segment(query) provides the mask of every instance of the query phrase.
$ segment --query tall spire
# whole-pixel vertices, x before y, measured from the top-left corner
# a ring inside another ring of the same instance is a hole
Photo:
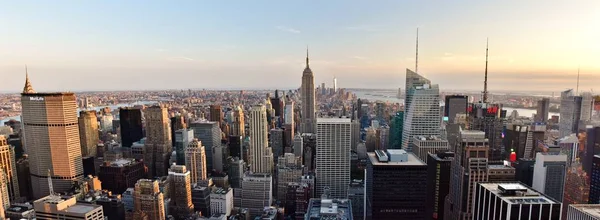
[[[26,79],[25,84],[24,86],[22,94],[23,93],[27,94],[31,93],[35,93],[35,91],[32,86],[29,79],[28,75],[27,64],[26,66]]]
[[[489,39],[486,39],[486,55],[485,70],[484,87],[483,96],[483,100],[481,100],[485,103],[487,103],[488,95],[487,85],[488,73],[488,47]]]
[[[306,68],[309,68],[309,55],[308,46],[307,44],[306,53]]]
[[[419,28],[417,28],[416,41],[416,52],[415,67],[415,72],[418,73],[418,50],[419,34]]]

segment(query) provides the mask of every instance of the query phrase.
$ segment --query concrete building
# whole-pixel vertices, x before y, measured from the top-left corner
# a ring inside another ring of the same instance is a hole
[[[212,168],[213,163],[212,158],[213,153],[212,152],[213,147],[221,145],[221,130],[216,122],[211,122],[204,120],[200,120],[190,124],[190,128],[194,130],[194,137],[198,139],[202,144],[205,148],[207,171],[212,171],[213,167]]]
[[[238,106],[234,106],[233,113],[234,119],[232,123],[231,130],[231,135],[234,136],[242,136],[242,137],[246,136],[245,130],[244,113],[242,107]]]
[[[250,170],[255,173],[262,173],[273,174],[273,155],[272,150],[269,146],[268,137],[268,127],[267,120],[266,109],[264,105],[255,105],[251,110],[249,116],[250,150],[249,148],[251,157],[249,158]]]
[[[141,179],[136,183],[134,193],[134,210],[135,214],[134,218],[143,216],[143,215],[147,216],[147,220],[162,220],[166,219],[165,212],[165,207],[163,193],[161,193],[159,188],[159,184],[157,180]]]
[[[170,119],[168,116],[168,111],[166,107],[160,106],[151,106],[144,111],[145,121],[146,139],[145,146],[146,150],[144,158],[144,162],[148,169],[148,177],[162,176],[166,176],[169,164],[169,160],[172,150],[172,140],[170,126]]]
[[[491,182],[512,182],[516,181],[515,178],[516,174],[516,170],[514,167],[505,165],[488,165],[488,181]]]
[[[580,116],[580,121],[582,121],[586,122],[591,120],[594,106],[594,98],[592,93],[588,92],[585,92],[581,94],[582,98]]]
[[[477,183],[474,195],[473,210],[473,220],[504,219],[527,220],[541,219],[550,220],[561,220],[562,203],[517,182],[497,183],[489,182],[487,183]]]
[[[299,156],[297,157],[303,158],[303,139],[301,135],[296,135],[293,140],[293,151],[294,155]]]
[[[566,174],[567,155],[561,154],[537,153],[534,168],[533,184],[532,188],[545,194],[557,201],[562,202],[563,199]]]
[[[213,215],[216,214],[220,214],[228,216],[230,216],[233,209],[233,189],[229,188],[216,188],[211,192],[210,197],[210,202],[211,212]]]
[[[353,220],[352,211],[352,206],[350,201],[346,199],[334,199],[322,198],[320,199],[316,198],[312,198],[308,204],[307,211],[305,215],[304,220],[328,219],[345,220]]]
[[[290,127],[294,127],[294,101],[290,99],[286,99],[286,103],[284,109],[284,120],[285,124],[288,124],[292,126]]]
[[[64,196],[50,195],[34,201],[33,203],[35,214],[37,219],[60,219],[79,220],[77,219],[86,220],[104,220],[103,206],[98,205],[79,203],[76,201],[76,197],[70,196]]]
[[[428,163],[428,154],[431,153],[435,154],[439,151],[445,152],[449,150],[448,141],[443,139],[438,136],[413,136],[413,153],[421,160],[426,163]]]
[[[18,176],[16,167],[15,154],[15,150],[13,146],[8,145],[7,139],[2,135],[0,135],[0,169],[4,172],[5,177],[2,181],[5,188],[6,186],[8,193],[2,196],[11,200],[9,201],[16,201],[21,199]],[[25,179],[21,181],[26,181]],[[8,203],[8,201],[5,202]]]
[[[451,163],[454,156],[454,152],[444,152],[442,153],[428,153],[427,187],[426,210],[426,217],[436,219],[443,219],[444,215],[444,200],[449,192]]]
[[[135,198],[134,200],[135,194],[134,188],[128,188],[122,195],[122,200],[124,204],[125,211],[128,212],[133,212],[135,208],[134,204]]]
[[[77,105],[74,93],[36,93],[33,89],[27,76],[24,89],[21,95],[22,111],[23,137],[24,145],[27,153],[30,159],[29,164],[32,188],[34,198],[41,198],[49,194],[50,190],[46,184],[49,169],[55,191],[60,192],[64,192],[70,190],[74,181],[80,181],[83,176],[83,168],[77,116]]]
[[[282,201],[282,203],[286,203],[286,196],[288,184],[292,182],[297,182],[301,178],[303,171],[300,158],[295,156],[295,154],[287,153],[283,156],[278,158],[277,171],[276,175],[277,181],[276,180],[277,187],[275,192],[277,192],[275,196],[278,201]]]
[[[265,174],[250,174],[248,173],[243,176],[242,184],[239,195],[240,195],[241,201],[240,207],[249,209],[250,214],[254,216],[262,214],[263,208],[272,205],[273,186],[272,179],[271,175]]]
[[[172,165],[169,171],[169,175],[170,187],[169,187],[171,199],[169,206],[170,213],[177,219],[184,219],[193,214],[194,208],[192,203],[191,190],[190,175],[190,171],[186,170],[186,166],[182,165]]]
[[[573,204],[568,206],[568,212],[566,220],[600,220],[600,204]]]
[[[304,217],[308,203],[311,197],[311,190],[308,184],[296,182],[293,182],[288,184],[286,195],[286,201],[284,204],[285,212],[286,216],[292,216],[292,219],[304,219]]]
[[[192,190],[192,202],[194,206],[194,210],[201,213],[204,216],[210,216],[211,214],[211,202],[210,197],[211,191],[211,187],[199,185],[195,185],[193,189]]]
[[[142,179],[146,176],[145,167],[143,163],[132,159],[125,159],[121,158],[116,160],[108,161],[104,162],[100,167],[99,178],[102,183],[102,188],[116,194],[121,194],[129,188],[134,187],[138,180]]]
[[[317,122],[316,113],[316,99],[315,92],[314,75],[312,71],[309,66],[308,50],[307,53],[306,66],[303,72],[301,86],[300,90],[301,96],[301,116],[302,114],[301,125],[302,129],[301,130],[302,133],[316,133]]]
[[[207,162],[205,148],[202,144],[198,139],[194,138],[192,142],[190,142],[185,152],[185,166],[190,170],[191,176],[191,184],[194,185],[202,181],[207,179]]]
[[[367,195],[367,216],[371,216],[372,219],[424,219],[426,215],[427,175],[427,164],[422,161],[413,154],[402,150],[395,150],[379,151],[372,153],[368,153],[366,185]]]
[[[185,160],[186,156],[185,153],[188,146],[194,139],[194,131],[191,129],[180,129],[176,131],[175,130],[175,135],[174,137],[175,143],[174,147],[176,152],[177,157],[176,160],[178,165],[185,165]]]
[[[227,151],[227,146],[223,144],[215,146],[214,146],[212,150],[213,156],[212,154],[213,169],[210,171],[220,173],[224,171],[224,161],[227,157],[228,152]]]
[[[347,189],[350,182],[350,167],[351,129],[351,120],[346,118],[317,118],[316,161],[316,194],[323,194],[325,188],[331,189],[331,194],[332,198],[345,198],[347,195]]]
[[[284,130],[280,128],[274,128],[276,129],[271,129],[269,133],[269,145],[271,148],[273,152],[273,156],[274,160],[278,160],[276,159],[281,156],[285,153],[284,149],[285,145]]]
[[[80,111],[78,119],[79,131],[82,157],[87,157],[91,156],[95,157],[97,154],[97,146],[99,142],[98,123],[98,119],[96,113],[93,109],[89,111]]]

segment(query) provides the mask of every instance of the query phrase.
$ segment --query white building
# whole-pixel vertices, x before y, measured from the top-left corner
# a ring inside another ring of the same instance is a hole
[[[202,144],[198,139],[194,139],[188,146],[185,152],[185,164],[186,168],[190,170],[191,176],[191,184],[193,185],[198,183],[203,180],[206,180],[207,176],[207,168],[206,166],[207,162],[205,148]]]
[[[240,208],[248,208],[251,215],[254,216],[262,214],[263,208],[271,205],[273,201],[272,199],[273,191],[273,183],[272,176],[268,174],[250,174],[246,173],[243,178],[241,189],[239,194],[241,198]]]
[[[216,188],[211,192],[210,197],[210,202],[211,212],[213,215],[218,214],[223,214],[227,216],[231,215],[231,212],[233,208],[233,190],[230,188],[225,189],[223,188]]]
[[[407,69],[406,78],[406,89],[407,89],[405,101],[405,116],[402,137],[402,148],[408,151],[411,151],[414,136],[439,136],[441,119],[440,114],[440,101],[438,85],[431,85],[430,81],[422,76],[412,71]]]
[[[316,158],[316,191],[317,195],[321,195],[325,188],[329,188],[331,193],[332,198],[346,198],[348,187],[350,183],[350,163],[351,137],[352,131],[351,120],[347,118],[317,118],[317,135]]]
[[[271,148],[268,145],[268,125],[266,111],[266,107],[263,105],[256,105],[250,110],[249,115],[249,122],[250,144],[250,155],[249,159],[250,169],[253,173],[266,173],[271,174],[273,171],[273,156]]]
[[[547,195],[548,196],[562,203],[563,198],[565,181],[566,177],[567,159],[567,155],[563,154],[537,153],[535,160],[532,188]]]
[[[571,204],[573,205],[569,205],[568,210],[567,219],[565,220],[600,220],[600,204]]]

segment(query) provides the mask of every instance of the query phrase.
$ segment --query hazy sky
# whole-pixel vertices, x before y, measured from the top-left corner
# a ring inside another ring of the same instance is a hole
[[[486,37],[490,41],[489,90],[560,90],[576,86],[577,67],[581,66],[581,90],[593,89],[600,81],[600,0],[561,1],[557,0],[445,1],[374,0],[370,1],[339,0],[271,1],[256,0],[222,1],[129,1],[2,1],[0,9],[0,91],[18,91],[23,88],[24,66],[28,65],[33,86],[37,91],[217,88],[296,88],[300,85],[306,45],[310,47],[311,68],[315,74],[315,82],[331,85],[333,75],[338,76],[338,87],[383,88],[404,87],[405,68],[414,68],[416,27],[420,30],[419,72],[440,85],[441,89],[482,90]]]

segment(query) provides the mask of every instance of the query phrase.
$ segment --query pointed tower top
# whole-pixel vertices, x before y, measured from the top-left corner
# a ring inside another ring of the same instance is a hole
[[[309,68],[309,55],[308,46],[307,44],[306,53],[306,68]]]
[[[487,81],[488,77],[488,50],[489,40],[490,39],[486,38],[486,53],[485,70],[484,87],[482,102],[487,103],[488,99]]]
[[[416,39],[416,51],[415,66],[415,72],[418,73],[418,49],[419,33],[419,28],[417,28]]]
[[[22,94],[23,93],[26,94],[35,93],[35,91],[32,86],[29,79],[28,74],[27,65],[26,68],[26,79],[25,84],[23,90]]]

